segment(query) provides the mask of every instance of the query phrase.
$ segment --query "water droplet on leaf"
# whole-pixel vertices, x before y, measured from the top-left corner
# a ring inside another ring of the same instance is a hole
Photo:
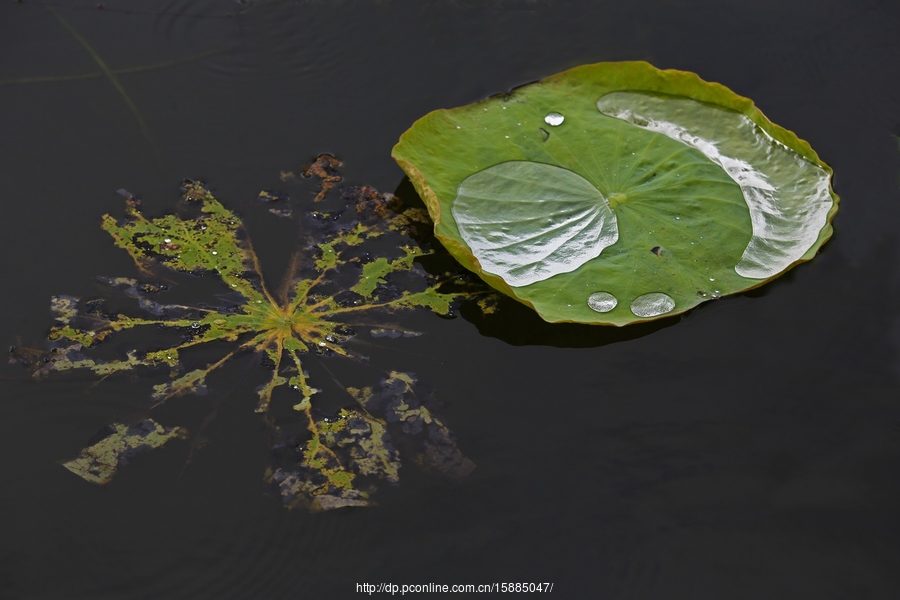
[[[589,307],[594,311],[602,313],[608,312],[614,309],[618,302],[614,295],[607,292],[595,292],[589,296],[587,302]]]
[[[561,125],[564,121],[565,117],[561,114],[557,112],[548,113],[544,119],[545,122],[550,125],[555,127]]]
[[[668,294],[654,292],[641,295],[634,299],[631,304],[631,310],[634,315],[641,317],[649,317],[656,316],[667,313],[673,310],[675,306],[675,302]]]

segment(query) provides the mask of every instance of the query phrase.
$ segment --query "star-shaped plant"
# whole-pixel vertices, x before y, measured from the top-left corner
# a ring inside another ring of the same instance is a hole
[[[160,303],[153,298],[168,286],[124,277],[100,279],[136,300],[148,317],[109,312],[102,300],[83,301],[71,296],[55,296],[50,303],[57,324],[49,332],[53,347],[46,356],[27,349],[14,349],[13,358],[33,365],[37,379],[59,370],[87,369],[102,377],[139,368],[168,367],[172,378],[153,387],[154,407],[175,396],[205,392],[207,377],[239,353],[256,352],[270,375],[258,389],[257,409],[271,430],[277,465],[267,474],[289,506],[305,505],[314,510],[369,504],[374,478],[397,483],[402,447],[415,461],[452,479],[466,474],[474,467],[457,449],[454,436],[426,406],[411,373],[389,372],[379,384],[361,389],[346,387],[357,404],[328,417],[313,408],[315,389],[302,362],[311,354],[360,359],[346,344],[360,329],[393,337],[416,334],[386,323],[384,314],[420,306],[448,316],[455,301],[467,297],[476,299],[483,308],[490,311],[488,293],[449,274],[438,277],[427,274],[416,259],[433,252],[415,241],[429,226],[423,209],[403,207],[396,197],[365,187],[343,188],[344,209],[331,212],[301,211],[309,232],[278,290],[269,289],[240,217],[220,203],[202,182],[185,181],[183,203],[190,216],[172,214],[150,220],[142,214],[140,201],[126,191],[126,220],[104,215],[102,225],[117,245],[128,252],[144,275],[166,270],[215,275],[230,292],[224,302],[195,306]],[[188,433],[181,427],[164,427],[149,418],[129,425],[114,423],[100,440],[64,466],[89,481],[105,484],[132,455]],[[159,328],[180,332],[182,339],[169,347],[147,350],[134,349],[111,361],[90,357],[88,350],[120,331]],[[306,416],[305,435],[289,435],[268,412],[278,388],[289,388],[300,395],[292,408]],[[183,350],[222,340],[233,345],[223,357],[203,366],[187,368],[182,359]],[[340,179],[338,160],[324,154],[303,174],[320,179],[319,202]],[[293,212],[279,193],[264,191],[259,199],[273,203],[275,215],[288,216]],[[385,239],[395,255],[374,257],[365,250],[377,239]]]

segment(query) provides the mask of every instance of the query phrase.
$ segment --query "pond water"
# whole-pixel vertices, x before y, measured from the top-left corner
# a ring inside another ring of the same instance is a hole
[[[91,486],[62,468],[105,425],[147,406],[154,376],[110,378],[99,384],[77,374],[35,384],[20,366],[3,367],[0,417],[0,598],[338,598],[358,596],[357,584],[553,582],[553,595],[564,598],[900,598],[900,267],[900,154],[900,10],[895,2],[755,2],[468,0],[160,1],[26,1],[0,4],[0,81],[3,279],[1,340],[37,345],[50,326],[49,297],[58,294],[99,296],[95,275],[134,276],[134,266],[98,226],[102,213],[121,211],[120,187],[142,196],[149,215],[172,209],[183,178],[207,180],[224,202],[244,215],[266,268],[276,274],[286,265],[291,232],[252,201],[261,188],[277,187],[279,171],[298,170],[322,152],[344,160],[346,183],[414,195],[390,156],[391,146],[413,121],[433,109],[462,105],[583,63],[635,59],[694,72],[752,98],[770,119],[805,138],[835,172],[834,188],[842,199],[835,236],[816,259],[757,291],[708,303],[681,317],[619,329],[545,324],[523,307],[505,302],[492,318],[468,311],[449,321],[424,312],[405,317],[419,338],[374,340],[368,349],[374,367],[415,372],[443,401],[441,412],[477,470],[455,486],[404,465],[399,488],[382,487],[376,507],[314,514],[286,510],[261,478],[271,458],[252,389],[261,382],[248,359],[239,361],[201,397],[179,397],[160,418],[173,425],[209,419],[203,447],[188,460],[188,445],[176,443],[143,456],[106,487]],[[327,365],[339,379],[353,366]]]

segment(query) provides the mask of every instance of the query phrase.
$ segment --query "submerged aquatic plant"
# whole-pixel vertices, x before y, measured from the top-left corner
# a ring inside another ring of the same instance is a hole
[[[468,106],[432,112],[412,125],[392,152],[424,200],[435,225],[435,235],[461,263],[497,289],[534,308],[547,321],[623,325],[678,314],[707,301],[760,286],[815,255],[831,234],[839,199],[830,188],[831,171],[804,140],[767,120],[750,100],[686,71],[661,71],[642,61],[585,65]]]
[[[104,215],[101,225],[119,247],[128,252],[144,275],[167,270],[216,276],[230,293],[207,305],[164,304],[156,298],[168,288],[167,284],[126,277],[107,277],[100,280],[136,300],[144,316],[109,311],[103,300],[56,296],[50,302],[56,325],[49,331],[52,348],[47,354],[25,348],[13,349],[13,359],[32,365],[37,379],[55,372],[82,369],[103,377],[140,368],[167,368],[171,379],[153,387],[154,407],[177,395],[204,393],[209,376],[240,352],[256,352],[269,377],[257,390],[256,410],[269,426],[277,465],[267,474],[287,505],[325,509],[370,503],[373,479],[397,483],[402,452],[410,453],[413,461],[451,479],[467,474],[474,466],[458,450],[454,436],[428,408],[413,374],[393,371],[372,387],[345,389],[357,403],[329,416],[314,408],[315,389],[303,364],[309,355],[360,358],[347,344],[362,329],[377,337],[418,335],[384,319],[387,313],[422,307],[446,316],[460,298],[474,298],[489,311],[489,294],[452,276],[429,276],[416,261],[432,251],[416,242],[417,231],[428,227],[424,209],[404,207],[397,197],[366,187],[343,188],[344,210],[300,212],[308,227],[306,242],[295,255],[279,290],[269,289],[240,217],[220,203],[203,183],[187,180],[183,186],[183,208],[194,213],[188,217],[175,214],[149,219],[142,214],[140,200],[126,192],[126,220]],[[184,427],[167,428],[146,417],[137,423],[111,425],[97,442],[64,466],[89,481],[105,484],[133,454],[188,435]],[[128,350],[125,355],[109,360],[93,357],[90,350],[118,333],[149,328],[178,332],[181,341],[161,348]],[[269,411],[275,395],[282,388],[296,394],[293,409],[305,417],[305,432],[288,432]],[[319,202],[340,179],[337,159],[323,154],[305,174],[320,179]],[[193,347],[224,341],[234,346],[217,360],[199,367],[188,367],[183,354]],[[282,205],[270,210],[278,216],[289,216],[292,212],[281,194],[264,190],[259,200]],[[375,258],[364,250],[381,238],[394,253]]]

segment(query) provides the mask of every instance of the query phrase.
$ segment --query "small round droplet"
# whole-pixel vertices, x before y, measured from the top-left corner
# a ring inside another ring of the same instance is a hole
[[[198,322],[194,322],[191,324],[191,328],[194,329],[199,329],[200,327],[200,323]]]
[[[164,243],[169,243],[171,242],[171,238],[165,238],[164,241]]]
[[[617,304],[617,300],[615,296],[607,292],[595,292],[589,296],[587,302],[589,307],[596,312],[605,313],[614,309]]]
[[[675,301],[669,296],[663,293],[649,293],[636,297],[631,304],[631,309],[632,313],[639,317],[652,317],[667,313],[673,310],[675,306]]]
[[[217,251],[212,251],[212,253],[211,251],[212,255],[216,255],[218,254]]]
[[[561,125],[564,121],[565,117],[561,114],[557,112],[552,112],[547,114],[544,120],[548,124],[555,127]]]
[[[715,282],[715,278],[711,277],[710,276],[709,281],[713,282],[714,280]]]

